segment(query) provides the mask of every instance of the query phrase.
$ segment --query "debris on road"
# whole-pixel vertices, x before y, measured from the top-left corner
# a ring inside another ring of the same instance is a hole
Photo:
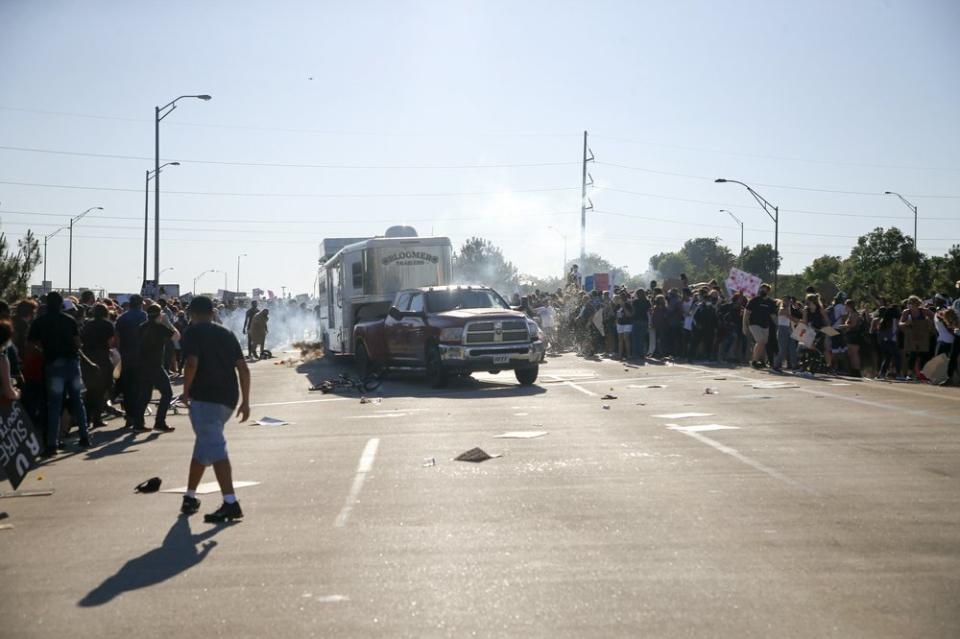
[[[142,482],[135,487],[135,492],[142,493],[153,493],[158,492],[163,481],[158,477],[153,477]]]
[[[497,435],[493,438],[531,439],[544,436],[548,434],[548,431],[538,430],[533,430],[531,431],[513,431],[505,432],[499,435]]]
[[[619,399],[615,396],[611,394],[607,394],[602,397],[601,396],[601,400],[614,400]]]
[[[218,482],[212,481],[199,484],[195,492],[198,494],[209,494],[219,492],[220,488]],[[258,485],[261,483],[257,481],[233,481],[234,489]],[[186,485],[173,489],[165,489],[160,491],[161,493],[178,494],[184,494],[187,489]]]
[[[278,426],[291,424],[291,422],[281,419],[265,416],[252,423],[252,424],[263,426]]]
[[[11,524],[7,523],[8,524],[0,524],[0,530],[11,530],[15,527]]]
[[[30,497],[37,496],[50,496],[54,494],[54,489],[47,489],[45,490],[21,490],[10,492],[0,492],[0,498]]]
[[[602,409],[606,410],[610,410],[610,405],[604,404],[603,406],[602,404]]]
[[[493,455],[489,454],[480,448],[476,447],[465,452],[454,458],[455,461],[462,461],[476,463],[480,463],[492,459],[501,457],[500,453]]]
[[[671,419],[681,419],[697,417],[706,417],[713,416],[713,414],[702,413],[696,412],[687,412],[683,413],[678,413],[664,414],[652,415],[656,418]]]
[[[719,389],[709,387],[705,389],[704,394],[709,395],[714,395],[719,394]]]
[[[752,383],[746,384],[755,389],[776,389],[795,388],[799,388],[798,384],[790,382],[760,382],[758,383]]]
[[[435,466],[437,465],[436,458],[434,457],[430,457],[428,458],[424,458],[422,465],[424,467],[428,467]]]
[[[661,389],[666,388],[666,385],[656,384],[651,384],[647,385],[630,385],[627,387],[634,389]]]
[[[382,404],[382,397],[378,397],[372,399],[361,396],[360,401],[361,404]]]

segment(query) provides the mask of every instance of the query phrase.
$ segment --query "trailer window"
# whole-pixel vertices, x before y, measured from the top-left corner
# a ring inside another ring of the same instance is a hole
[[[362,291],[364,282],[363,273],[363,264],[359,261],[352,264],[352,283],[354,291]]]

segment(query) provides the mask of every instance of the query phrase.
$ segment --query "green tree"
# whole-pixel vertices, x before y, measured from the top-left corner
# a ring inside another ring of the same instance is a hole
[[[25,236],[17,242],[17,250],[15,254],[9,251],[8,242],[5,234],[0,234],[0,297],[11,302],[26,296],[28,282],[34,271],[41,262],[39,242],[29,229]]]
[[[772,245],[768,244],[758,244],[754,246],[745,248],[741,257],[742,270],[746,271],[759,277],[765,282],[772,283],[776,271],[779,267],[781,260],[776,254]]]
[[[657,254],[650,258],[649,262],[652,269],[658,273],[661,280],[672,279],[678,278],[681,273],[688,273],[692,270],[691,265],[684,254],[679,252],[669,252]]]
[[[697,238],[686,241],[679,252],[686,260],[690,267],[686,272],[691,283],[715,279],[719,282],[727,278],[730,268],[734,265],[735,257],[729,249],[720,243],[719,238]]]
[[[804,269],[802,274],[804,279],[812,285],[835,280],[841,269],[843,262],[842,258],[836,256],[824,255],[814,259],[812,263]]]
[[[839,276],[839,285],[850,295],[856,297],[888,297],[899,299],[914,293],[924,295],[929,292],[931,270],[923,255],[914,248],[912,240],[896,228],[884,229],[879,227],[859,238],[848,258],[844,260]]]
[[[477,237],[472,237],[464,242],[461,248],[453,257],[453,273],[456,281],[465,284],[473,284],[489,286],[504,294],[508,295],[517,289],[519,281],[518,270],[510,261],[506,260],[500,248],[488,240]]]
[[[568,260],[566,269],[568,273],[572,265],[576,264],[581,275],[585,276],[597,273],[609,273],[613,282],[620,283],[629,278],[629,273],[625,267],[617,267],[598,254],[594,253],[588,253],[583,261],[580,258]]]

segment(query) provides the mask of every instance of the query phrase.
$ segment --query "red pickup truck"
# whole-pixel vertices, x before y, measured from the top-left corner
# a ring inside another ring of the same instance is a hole
[[[513,311],[497,292],[486,287],[444,286],[403,290],[398,293],[386,317],[378,320],[359,323],[354,328],[355,361],[361,373],[380,366],[390,370],[424,370],[432,387],[443,387],[452,375],[468,375],[475,371],[499,372],[512,369],[521,385],[534,385],[545,351],[545,341],[537,324],[518,311]]]

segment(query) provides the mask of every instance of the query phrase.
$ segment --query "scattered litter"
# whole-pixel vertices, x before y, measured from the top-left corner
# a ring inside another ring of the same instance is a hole
[[[709,395],[714,395],[719,394],[719,389],[713,388],[709,388],[709,387],[705,389],[704,394]]]
[[[638,402],[634,405],[642,406],[646,406],[646,404],[641,402]]]
[[[162,481],[160,477],[153,477],[142,482],[135,487],[135,492],[142,493],[156,493],[160,488]]]
[[[372,399],[361,396],[360,401],[361,404],[376,404],[378,405],[382,403],[382,397],[372,398]]]
[[[666,388],[666,385],[654,384],[647,385],[630,385],[627,387],[634,389],[661,389]]]
[[[606,410],[610,410],[610,405],[602,405],[602,409]]]
[[[684,413],[680,413],[664,414],[654,415],[652,416],[658,418],[671,419],[682,419],[696,417],[704,417],[713,416],[713,414],[702,413],[694,412],[688,412]]]
[[[477,447],[464,452],[455,458],[453,459],[456,461],[462,461],[476,463],[484,462],[490,459],[501,457],[500,453],[492,455]]]
[[[683,426],[675,424],[667,424],[666,427],[671,430],[690,432],[700,432],[731,429],[739,429],[739,427],[735,427],[716,424],[711,424],[687,426]]]
[[[0,530],[11,530],[14,528],[13,524],[0,524]]]
[[[292,423],[282,419],[280,419],[266,416],[252,423],[256,425],[265,426],[278,426],[291,424]]]
[[[196,494],[210,494],[220,491],[219,484],[215,481],[200,484],[196,490]],[[233,484],[234,489],[258,485],[261,482],[253,481],[234,481]],[[159,492],[170,493],[182,494],[186,492],[188,487],[185,486],[173,489],[166,489]]]
[[[54,494],[54,489],[47,489],[45,490],[28,490],[0,493],[0,498],[30,497],[35,496],[50,496]]]
[[[728,379],[725,377],[714,377],[713,380],[716,381],[724,381]]]
[[[318,602],[323,603],[336,603],[348,601],[350,600],[349,596],[341,595],[328,595],[324,596],[318,596],[314,599]]]
[[[495,438],[529,439],[541,437],[547,435],[549,431],[537,430],[531,431],[509,431],[495,436]]]
[[[435,466],[437,465],[435,457],[427,457],[429,458],[424,458],[422,465],[424,467],[430,467]]]
[[[799,388],[798,384],[790,382],[760,382],[758,383],[750,383],[746,384],[755,389],[776,389],[795,388]]]
[[[617,397],[611,394],[607,394],[602,397],[601,396],[601,400],[615,400],[618,398]]]
[[[850,384],[848,383],[833,383],[831,384],[828,385],[832,387],[837,387],[850,386]]]

